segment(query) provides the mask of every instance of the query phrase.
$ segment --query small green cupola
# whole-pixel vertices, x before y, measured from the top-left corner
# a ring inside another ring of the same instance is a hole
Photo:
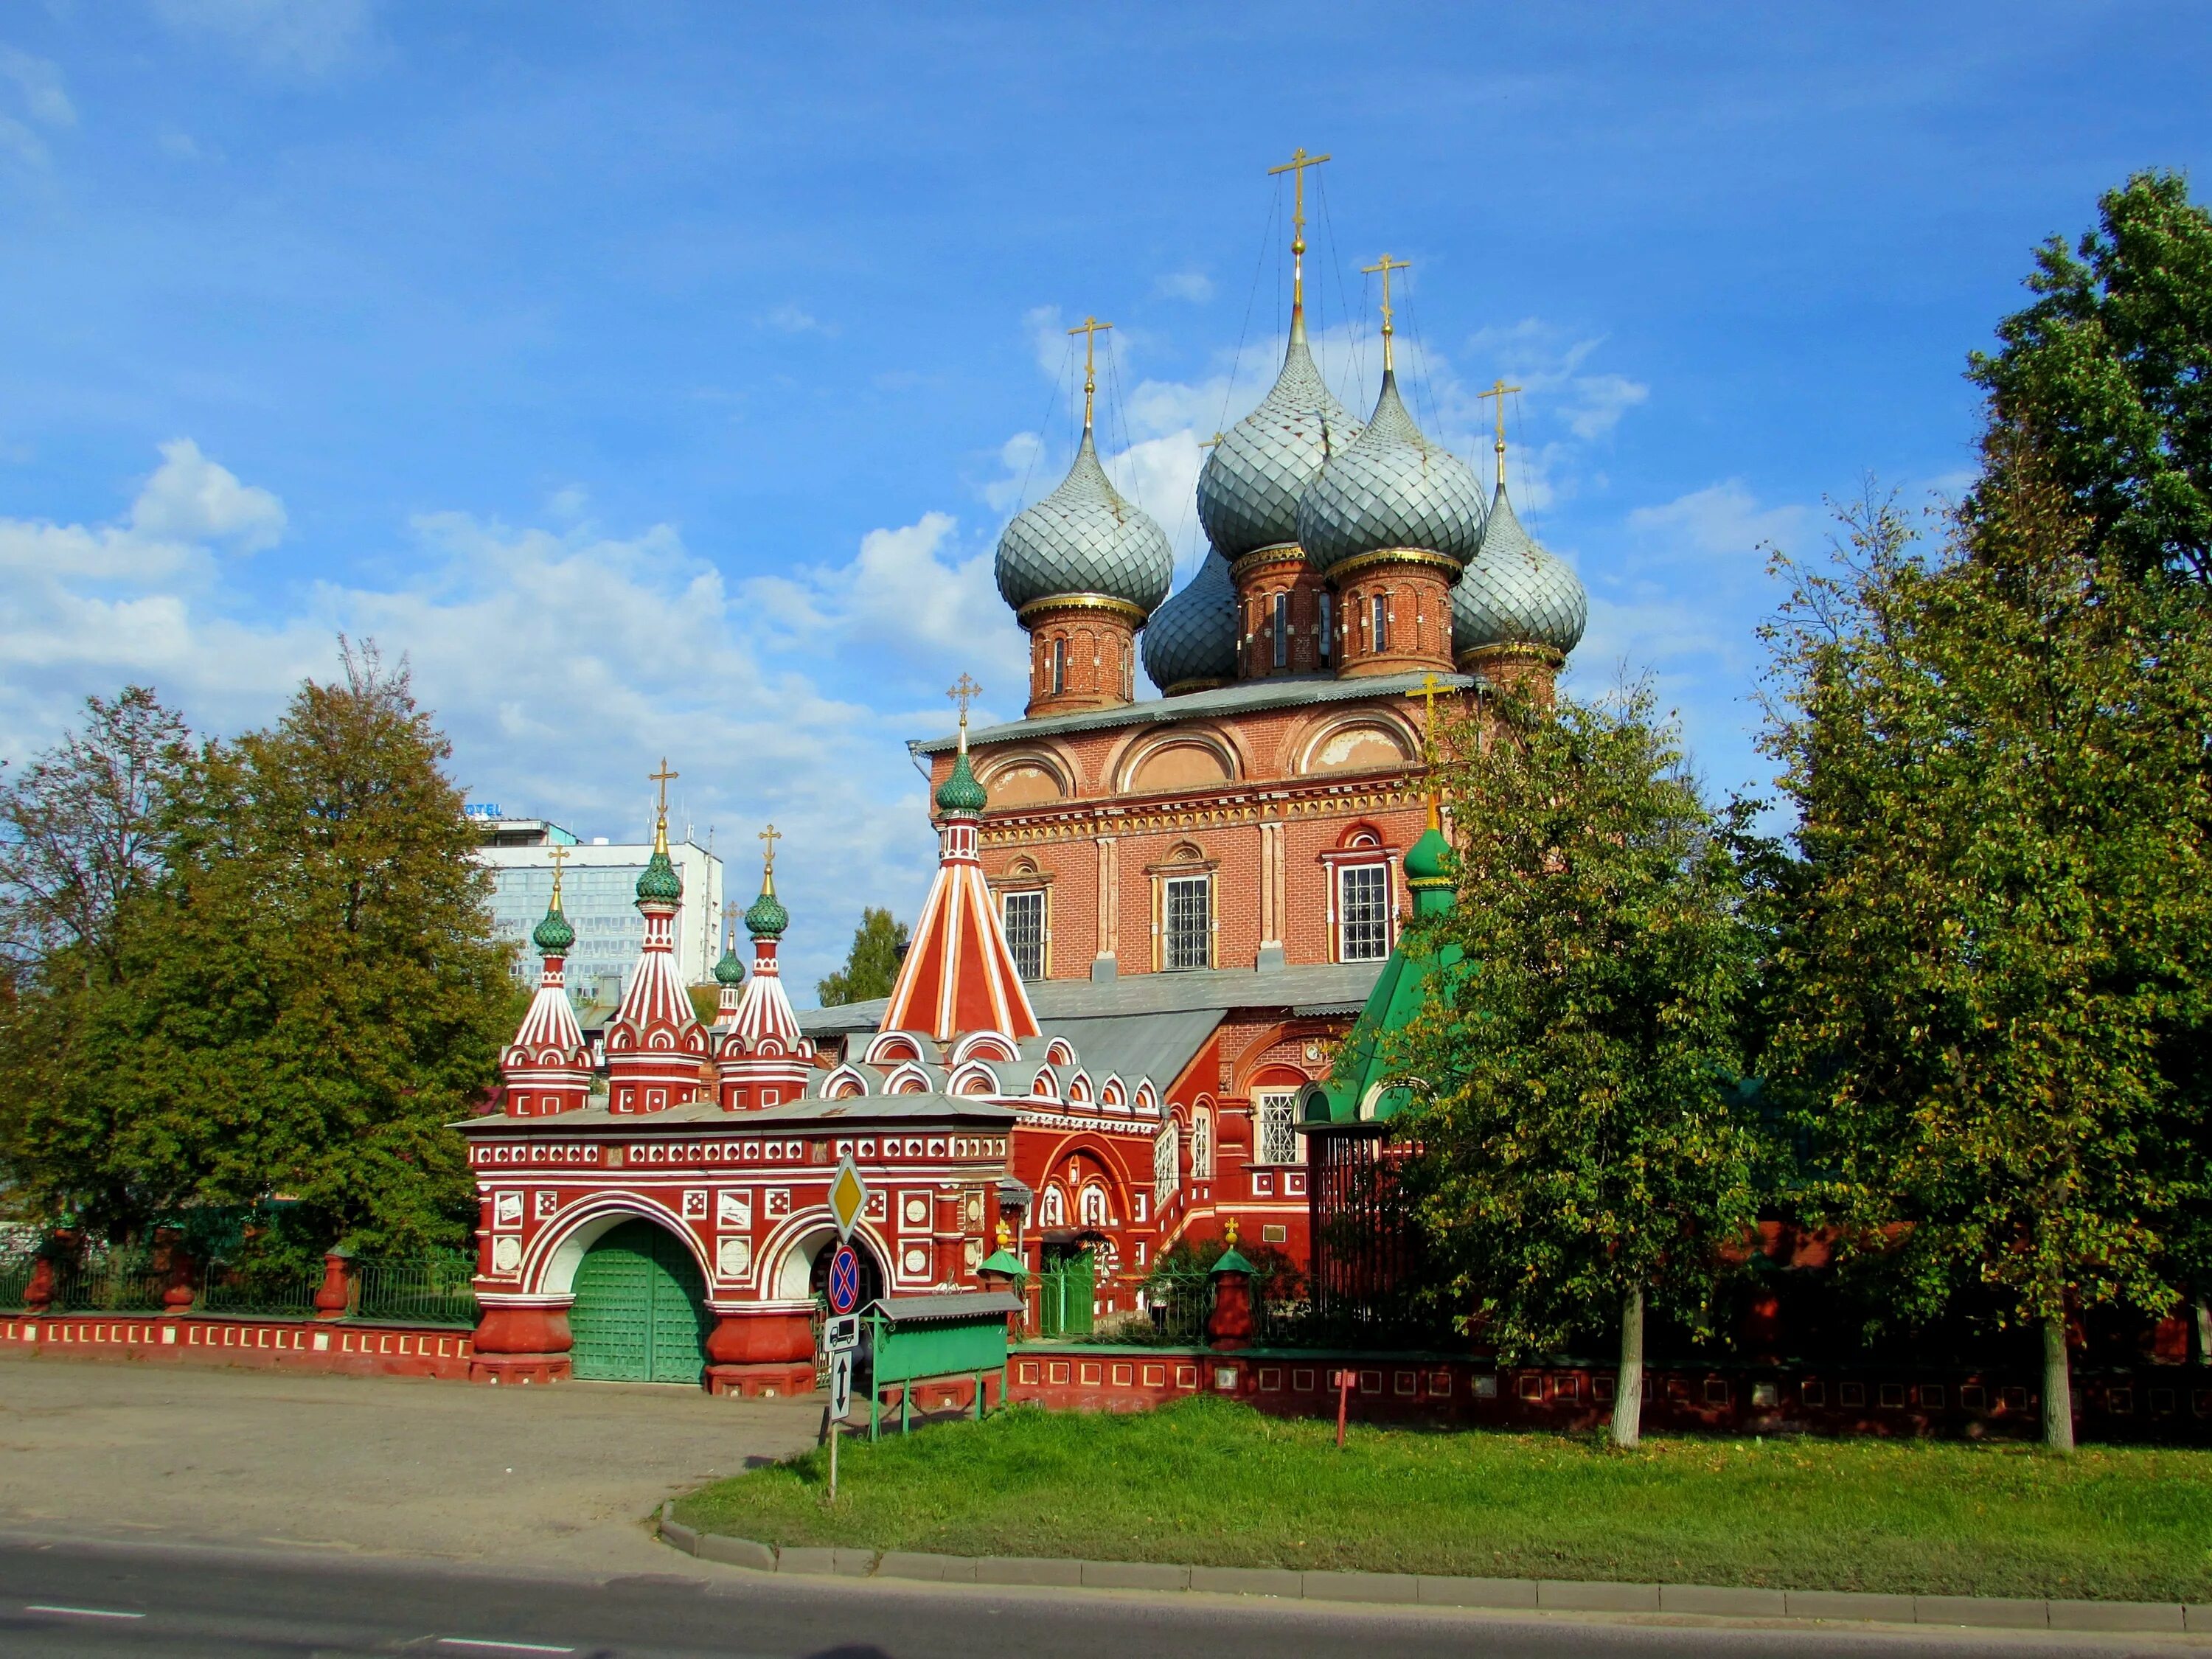
[[[671,860],[666,831],[665,782],[678,775],[670,770],[664,757],[660,772],[653,776],[660,784],[653,853],[635,888],[639,902],[677,903],[683,898],[683,883]]]
[[[734,934],[733,931],[726,936],[725,951],[715,964],[713,976],[722,987],[734,987],[742,983],[745,972],[744,964],[735,951]]]
[[[972,771],[968,751],[968,705],[981,690],[964,672],[950,694],[959,706],[957,744],[953,769],[934,793],[934,802],[941,813],[980,816],[988,804],[988,793]]]
[[[1401,866],[1413,897],[1413,924],[1401,933],[1328,1080],[1307,1091],[1302,1110],[1303,1121],[1314,1127],[1386,1121],[1412,1103],[1405,1083],[1391,1075],[1384,1061],[1392,1037],[1413,1021],[1427,1004],[1435,981],[1461,966],[1465,957],[1458,944],[1431,945],[1419,925],[1449,915],[1455,905],[1455,860],[1442,827],[1438,800],[1431,793],[1428,825],[1408,851]]]
[[[773,883],[772,858],[764,868],[763,887],[758,896],[744,914],[744,919],[749,935],[756,939],[773,940],[780,939],[789,925],[789,914],[776,896]]]
[[[546,915],[533,929],[532,940],[542,956],[564,956],[574,942],[575,932],[562,910],[556,877],[556,889]]]

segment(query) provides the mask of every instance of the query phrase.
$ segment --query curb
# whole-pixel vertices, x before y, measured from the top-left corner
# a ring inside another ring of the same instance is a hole
[[[2212,1605],[1907,1595],[1583,1581],[1508,1579],[1335,1571],[1237,1568],[1040,1558],[969,1557],[913,1552],[769,1546],[749,1540],[699,1531],[672,1520],[672,1505],[664,1507],[658,1528],[662,1541],[693,1556],[763,1572],[939,1583],[1222,1593],[1329,1602],[1524,1611],[1636,1613],[2078,1632],[2212,1633]]]

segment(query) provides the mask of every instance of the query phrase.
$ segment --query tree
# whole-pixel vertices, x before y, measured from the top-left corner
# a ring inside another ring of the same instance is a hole
[[[1970,374],[1990,395],[1993,422],[2016,434],[2079,520],[2081,552],[2133,574],[2166,571],[2200,592],[2212,586],[2212,216],[2189,200],[2185,179],[2149,171],[2100,198],[2100,228],[2083,235],[2074,254],[2055,236],[2039,249],[2028,285],[2038,299],[2000,324],[2001,352],[1972,356]],[[2004,484],[2002,455],[1977,500]]]
[[[92,1005],[69,1064],[27,1111],[16,1167],[46,1205],[120,1236],[185,1205],[243,1206],[287,1198],[290,1247],[307,1255],[342,1240],[376,1249],[458,1241],[473,1196],[462,1143],[448,1127],[482,1098],[514,1018],[507,948],[492,938],[487,873],[475,862],[459,793],[441,769],[449,746],[413,699],[404,666],[389,672],[368,645],[346,647],[342,684],[306,683],[275,727],[204,747],[179,785],[162,880],[131,930],[118,983]]]
[[[862,921],[854,935],[845,966],[817,982],[817,995],[823,1006],[839,1006],[889,996],[894,986],[902,955],[909,938],[908,925],[895,921],[890,909],[864,907]]]
[[[1553,714],[1519,704],[1498,734],[1465,733],[1444,773],[1453,817],[1459,899],[1420,948],[1457,945],[1463,964],[1441,975],[1430,1005],[1403,1032],[1391,1060],[1402,1076],[1422,1080],[1395,1126],[1413,1146],[1402,1188],[1443,1271],[1444,1290],[1508,1354],[1559,1348],[1571,1330],[1620,1315],[1620,1353],[1612,1437],[1622,1447],[1638,1443],[1645,1315],[1656,1304],[1704,1324],[1720,1261],[1752,1228],[1759,1140],[1741,1117],[1738,1024],[1759,966],[1733,842],[1743,810],[1718,817],[1701,801],[1672,726],[1655,720],[1650,688],[1636,687],[1608,707],[1563,701]]]
[[[1966,1275],[1996,1292],[2013,1320],[2041,1332],[2046,1443],[2071,1449],[2069,1312],[2113,1299],[2163,1307],[2162,1232],[2188,1180],[2161,1048],[2203,1024],[2206,655],[2201,620],[2161,572],[2097,554],[2098,527],[2033,438],[1997,425],[1977,498],[1931,559],[1887,501],[1856,509],[1832,569],[1780,563],[1795,592],[1769,634],[1778,692],[1766,740],[1797,807],[1801,909],[1778,955],[1772,1082],[1794,1093],[1826,1177],[1820,1202],[1862,1249],[1891,1254],[1918,1300],[1932,1308]]]
[[[44,965],[63,952],[73,957],[73,969],[85,983],[113,972],[120,948],[121,917],[158,876],[164,843],[161,823],[189,756],[187,727],[148,687],[130,686],[112,702],[88,696],[85,726],[31,762],[18,778],[0,787],[0,945],[19,966]]]

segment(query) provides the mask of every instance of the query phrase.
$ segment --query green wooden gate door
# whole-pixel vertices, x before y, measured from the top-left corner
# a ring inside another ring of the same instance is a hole
[[[704,1286],[696,1263],[680,1241],[653,1223],[640,1220],[623,1224],[602,1237],[586,1255],[574,1279],[575,1301],[570,1310],[573,1374],[583,1379],[698,1383],[703,1376],[703,1346],[710,1317],[704,1306]]]

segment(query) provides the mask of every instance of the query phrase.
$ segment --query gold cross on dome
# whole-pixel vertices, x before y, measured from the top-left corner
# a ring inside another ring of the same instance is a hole
[[[1437,678],[1433,672],[1427,672],[1418,690],[1425,705],[1423,734],[1425,762],[1432,766],[1434,763],[1433,733],[1434,720],[1434,705],[1437,696],[1446,690]]]
[[[648,781],[656,782],[659,787],[658,813],[665,819],[666,806],[666,783],[679,777],[680,774],[670,769],[665,756],[660,762],[660,770],[648,775]]]
[[[553,866],[553,904],[557,908],[561,896],[562,881],[562,866],[566,860],[574,854],[566,844],[556,843],[550,848],[547,854]]]
[[[1095,338],[1097,332],[1109,331],[1115,325],[1109,322],[1101,322],[1091,314],[1081,324],[1066,331],[1069,336],[1082,332],[1086,337],[1086,349],[1085,392],[1085,424],[1086,430],[1091,426],[1095,392]]]
[[[1293,312],[1303,310],[1303,254],[1307,250],[1304,237],[1305,221],[1304,211],[1304,173],[1307,169],[1331,160],[1330,155],[1310,156],[1301,147],[1295,149],[1289,162],[1268,169],[1270,177],[1289,172],[1294,178],[1293,252]]]
[[[784,837],[771,822],[757,835],[764,846],[764,870],[771,872],[775,854],[775,842]]]
[[[982,688],[964,672],[947,692],[948,698],[955,702],[959,711],[960,721],[963,726],[966,725],[969,708],[973,702],[979,697]]]
[[[1390,278],[1393,271],[1410,269],[1410,262],[1397,260],[1385,252],[1376,264],[1361,268],[1364,274],[1381,274],[1381,293],[1382,331],[1384,350],[1384,368],[1386,372],[1394,368],[1392,345],[1394,331],[1394,313],[1390,301]]]
[[[1226,434],[1218,430],[1208,438],[1200,442],[1199,447],[1202,448],[1208,448],[1216,447],[1224,440]]]
[[[1477,393],[1478,400],[1493,398],[1497,399],[1495,438],[1498,483],[1502,486],[1504,482],[1504,465],[1505,442],[1504,425],[1504,405],[1505,396],[1522,392],[1526,388],[1517,386],[1509,386],[1500,378],[1494,382],[1493,387]]]

